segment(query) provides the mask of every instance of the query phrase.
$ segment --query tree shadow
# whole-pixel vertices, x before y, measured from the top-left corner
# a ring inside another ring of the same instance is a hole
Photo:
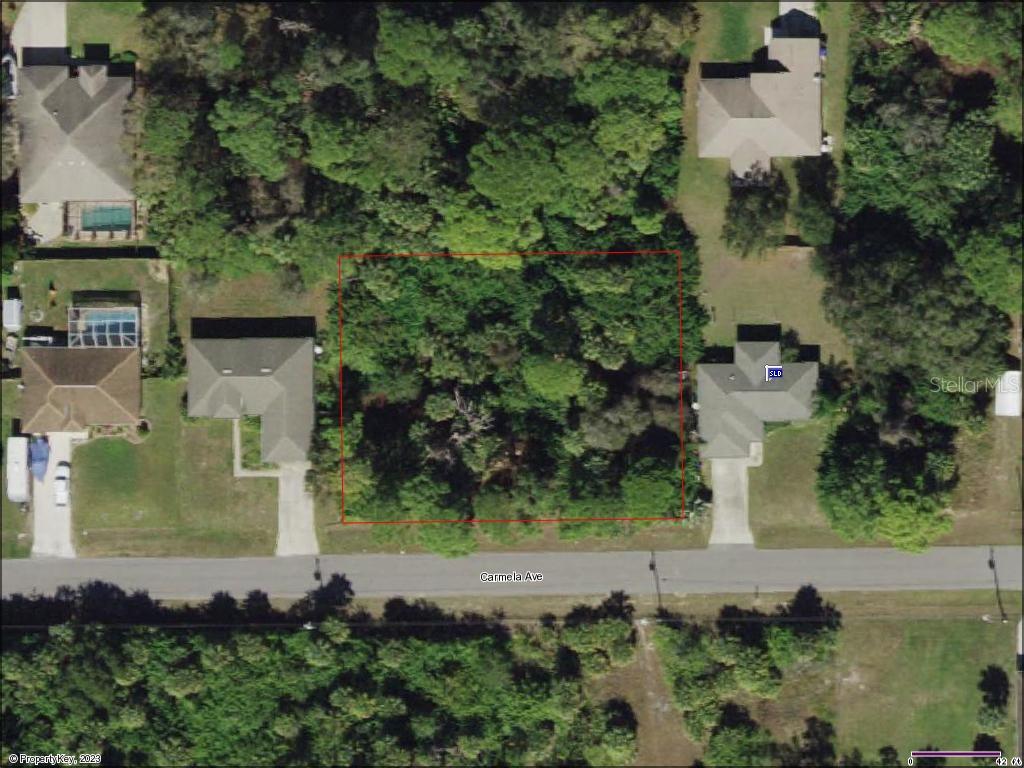
[[[793,598],[770,615],[755,609],[746,609],[733,605],[724,606],[720,611],[716,623],[717,631],[724,636],[737,638],[746,646],[764,647],[766,631],[773,625],[787,626],[795,635],[810,636],[824,631],[837,630],[841,625],[841,614],[835,606],[824,601],[816,588],[811,585],[804,585],[798,589]]]
[[[571,609],[565,618],[565,627],[573,627],[596,622],[606,619],[615,619],[627,622],[632,622],[635,609],[625,592],[621,591],[615,591],[597,606],[583,605],[578,605]]]
[[[1010,681],[1003,667],[989,664],[981,673],[980,680],[977,687],[982,693],[985,706],[1001,709],[1005,709],[1008,703],[1010,691]]]

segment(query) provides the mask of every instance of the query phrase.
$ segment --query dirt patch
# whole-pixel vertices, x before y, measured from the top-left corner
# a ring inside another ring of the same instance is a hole
[[[686,736],[681,716],[673,703],[670,691],[665,681],[651,634],[652,626],[641,621],[636,622],[637,636],[637,648],[635,661],[608,674],[598,683],[595,699],[622,698],[629,702],[636,716],[638,725],[638,749],[635,766],[669,766],[692,765],[702,752],[701,748]]]

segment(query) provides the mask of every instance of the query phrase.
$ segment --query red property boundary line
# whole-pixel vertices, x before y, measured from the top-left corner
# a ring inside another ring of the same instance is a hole
[[[525,251],[473,253],[452,253],[444,252],[339,254],[337,258],[338,288],[339,356],[339,424],[341,443],[340,469],[341,491],[341,509],[340,524],[344,526],[400,525],[476,523],[560,523],[614,521],[685,521],[685,443],[683,393],[683,306],[682,283],[682,251],[675,249],[661,250],[589,251]],[[444,519],[365,521],[347,520],[345,510],[345,490],[343,360],[343,297],[342,264],[343,260],[399,258],[442,257],[499,257],[596,256],[601,255],[676,256],[677,283],[678,328],[679,334],[678,383],[680,458],[682,464],[680,517],[670,516],[555,518],[544,518],[525,521],[518,519]]]

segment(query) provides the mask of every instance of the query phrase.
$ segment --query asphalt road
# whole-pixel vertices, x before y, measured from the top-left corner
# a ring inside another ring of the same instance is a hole
[[[143,589],[156,599],[205,599],[216,591],[226,591],[240,598],[254,588],[279,597],[296,597],[316,586],[314,574],[318,562],[324,580],[334,573],[345,574],[359,597],[436,597],[466,595],[597,595],[620,589],[634,595],[655,593],[650,551],[598,553],[570,552],[481,554],[450,560],[430,555],[337,555],[270,558],[201,559],[179,558],[31,559],[2,561],[2,595],[37,592],[51,595],[57,587],[98,580],[114,583],[127,591]],[[662,593],[702,593],[787,592],[809,582],[822,591],[967,590],[994,587],[989,547],[938,547],[918,556],[883,548],[847,549],[759,550],[747,547],[714,547],[704,550],[661,551],[655,555]],[[1022,547],[1004,546],[991,551],[1001,589],[1022,589]],[[480,573],[528,572],[543,574],[543,580],[484,584]]]

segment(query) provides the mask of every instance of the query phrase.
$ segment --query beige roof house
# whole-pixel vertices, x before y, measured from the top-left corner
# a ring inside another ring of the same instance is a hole
[[[20,403],[21,428],[24,433],[39,433],[63,431],[81,431],[90,426],[130,425],[139,422],[141,406],[140,354],[139,348],[97,348],[25,347],[20,354],[23,390]]]
[[[187,345],[188,387],[188,412],[190,416],[236,419],[245,416],[261,416],[261,458],[266,463],[279,463],[306,460],[314,423],[313,376],[313,341],[308,338],[243,338],[239,339],[194,339]]]
[[[745,65],[703,65],[698,94],[698,156],[710,158],[729,158],[732,172],[739,177],[769,169],[771,157],[794,157],[819,155],[822,147],[820,57],[820,43],[818,35],[809,32],[817,26],[797,23],[788,16],[807,16],[799,11],[791,11],[773,26],[765,60]]]
[[[76,65],[69,58],[67,63],[30,64],[19,69],[19,92],[15,107],[21,131],[20,156],[20,198],[22,203],[50,203],[72,201],[133,201],[130,163],[121,145],[124,134],[123,111],[133,87],[131,74],[116,74],[118,67],[100,63]]]
[[[752,443],[764,442],[764,422],[780,422],[806,420],[812,416],[813,396],[818,377],[818,363],[782,363],[779,342],[743,341],[735,345],[734,362],[730,364],[702,364],[697,367],[697,386],[699,410],[700,453],[706,459],[749,457]],[[767,378],[766,366],[782,368],[782,378]]]

